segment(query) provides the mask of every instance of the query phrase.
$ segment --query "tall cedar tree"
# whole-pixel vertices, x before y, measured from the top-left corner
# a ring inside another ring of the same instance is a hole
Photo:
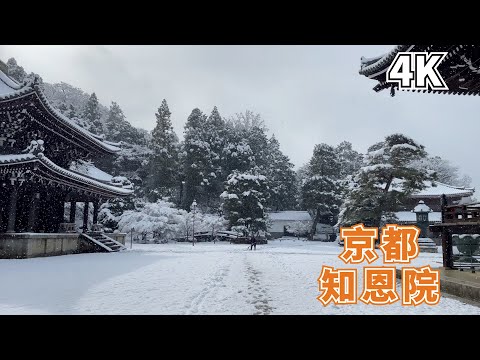
[[[180,180],[178,176],[178,169],[179,165],[178,154],[178,138],[173,129],[171,121],[171,113],[165,99],[164,99],[156,114],[156,125],[152,132],[151,145],[153,153],[149,163],[149,172],[147,180],[147,198],[152,202],[164,197],[169,197],[171,202],[177,200],[175,196],[180,186]]]
[[[98,135],[103,134],[104,130],[103,131],[103,126],[100,120],[101,115],[99,109],[98,103],[98,99],[95,93],[92,93],[87,102],[84,109],[83,114],[83,118],[88,121],[90,126],[88,130],[93,133]]]
[[[210,145],[205,138],[205,126],[207,118],[200,109],[195,108],[189,116],[185,125],[183,149],[183,154],[182,158],[184,166],[184,176],[185,182],[182,208],[189,210],[194,198],[201,207],[207,203],[205,190],[204,188],[209,182],[206,176],[211,168],[210,161]]]

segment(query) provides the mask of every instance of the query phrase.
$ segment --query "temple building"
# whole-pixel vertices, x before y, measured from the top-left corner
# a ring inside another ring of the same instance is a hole
[[[386,54],[369,59],[361,57],[361,63],[360,74],[377,81],[373,89],[377,92],[386,89],[390,89],[392,97],[398,88],[398,84],[390,83],[386,82],[386,74],[389,67],[399,52],[448,52],[447,56],[442,60],[438,66],[438,72],[444,80],[449,90],[419,90],[416,92],[443,93],[457,95],[480,95],[480,45],[398,45]],[[414,92],[416,90],[405,90]]]
[[[480,95],[480,45],[398,45],[386,54],[369,59],[361,58],[360,74],[377,81],[373,89],[377,92],[389,88],[393,97],[398,84],[386,83],[386,73],[397,53],[402,52],[448,52],[447,56],[437,67],[439,73],[447,85],[448,90],[420,90],[416,92],[439,93],[457,95]],[[441,237],[444,269],[457,269],[470,268],[473,272],[480,267],[480,262],[471,253],[464,253],[454,254],[453,247],[454,243],[453,236],[457,234],[457,240],[466,235],[470,235],[470,246],[475,246],[480,232],[480,213],[479,209],[480,203],[472,203],[468,201],[468,195],[464,197],[464,192],[472,189],[455,189],[451,187],[436,190],[436,194],[424,190],[422,194],[427,200],[440,193],[441,205],[440,219],[435,215],[438,220],[431,224],[430,218],[435,211],[427,212],[429,225],[428,230],[430,234],[434,233]],[[469,291],[461,290],[461,294],[472,293],[468,298],[478,299],[478,286],[470,287]],[[452,197],[448,197],[448,192],[457,192],[456,196],[462,198],[451,204]],[[461,288],[466,289],[463,283]],[[443,190],[446,194],[441,194]],[[439,203],[436,198],[435,203]]]
[[[125,234],[104,234],[97,223],[99,206],[108,199],[129,196],[133,192],[131,183],[127,179],[120,177],[112,177],[94,166],[92,161],[112,158],[121,148],[85,130],[63,115],[49,103],[41,89],[38,78],[34,77],[20,84],[8,76],[8,70],[0,60],[0,258],[21,258],[96,251],[117,251],[123,248]],[[80,230],[75,228],[76,203],[83,203],[83,225]],[[89,220],[89,205],[93,205],[93,219]],[[89,166],[73,166],[81,163]]]

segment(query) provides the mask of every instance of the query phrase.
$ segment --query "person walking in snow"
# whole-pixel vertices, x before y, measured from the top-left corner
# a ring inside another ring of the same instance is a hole
[[[250,250],[256,250],[256,243],[257,245],[256,239],[254,235],[252,235],[251,239],[251,243]]]

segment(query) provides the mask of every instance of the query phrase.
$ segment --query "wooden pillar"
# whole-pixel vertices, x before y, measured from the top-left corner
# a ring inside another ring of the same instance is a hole
[[[83,228],[82,232],[87,232],[88,222],[88,218],[89,202],[87,201],[86,200],[84,204],[83,221]]]
[[[18,191],[17,186],[13,186],[10,194],[9,209],[9,214],[7,228],[7,233],[11,233],[15,232],[15,227],[16,217],[17,207]]]
[[[4,202],[0,203],[0,234],[3,230],[3,203]]]
[[[93,203],[93,224],[97,224],[98,222],[99,203],[99,202],[100,201],[96,200]]]
[[[453,268],[453,246],[452,235],[450,231],[444,227],[442,230],[442,244],[443,262],[443,266],[446,268]]]
[[[444,225],[442,228],[442,244],[443,266],[446,268],[453,268],[453,250],[452,233]],[[447,219],[445,217],[446,207],[448,204],[448,199],[444,193],[441,198],[441,221],[443,225]]]
[[[32,198],[30,204],[29,214],[28,219],[27,231],[32,232],[34,232],[37,218],[37,210],[38,204],[40,197],[40,193],[35,191],[32,194]]]
[[[58,232],[60,227],[60,223],[61,223],[65,222],[64,217],[65,209],[65,205],[64,196],[62,195],[60,195],[58,199],[58,202],[56,208],[56,218],[57,220],[55,226],[55,232]]]
[[[71,223],[75,223],[76,213],[76,202],[72,200],[71,202],[70,200],[70,211],[69,222]]]

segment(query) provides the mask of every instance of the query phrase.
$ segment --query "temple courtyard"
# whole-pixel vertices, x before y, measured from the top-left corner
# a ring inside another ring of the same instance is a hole
[[[133,249],[115,253],[92,253],[28,259],[0,259],[0,314],[339,314],[480,314],[480,307],[466,303],[460,299],[442,295],[438,305],[402,306],[399,302],[384,306],[366,305],[362,303],[355,305],[329,305],[325,307],[315,298],[319,295],[317,279],[324,264],[334,267],[348,267],[338,257],[343,248],[334,243],[285,239],[269,241],[268,245],[258,245],[256,251],[249,251],[246,245],[236,245],[225,243],[195,243],[147,244],[133,244]],[[429,264],[433,267],[441,266],[441,254],[422,253],[412,262],[415,267]],[[359,295],[362,282],[361,265],[356,266],[359,270]],[[397,291],[401,295],[401,284],[397,279]],[[383,262],[379,260],[372,264],[381,266]]]

